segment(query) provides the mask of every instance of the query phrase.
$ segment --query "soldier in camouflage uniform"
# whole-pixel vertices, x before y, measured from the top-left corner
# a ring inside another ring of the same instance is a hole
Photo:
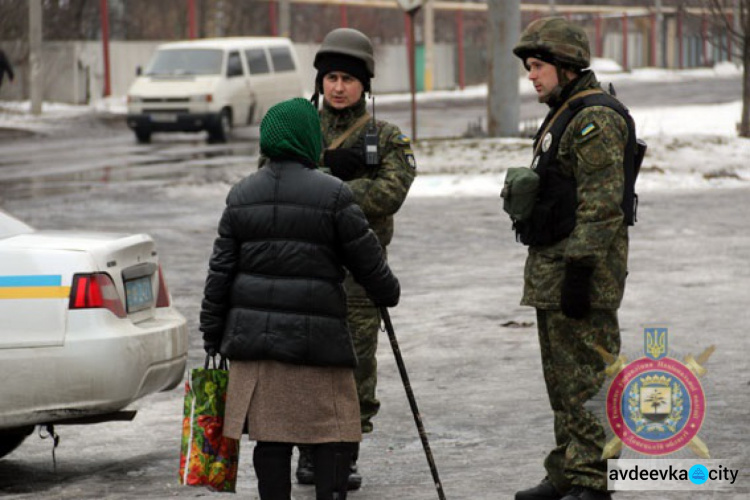
[[[403,203],[416,174],[416,165],[410,141],[395,125],[380,120],[374,121],[367,112],[365,94],[371,91],[371,79],[374,75],[373,47],[368,37],[355,29],[340,28],[332,31],[325,37],[314,61],[314,67],[318,70],[313,101],[317,104],[319,93],[324,94],[320,115],[324,146],[321,164],[334,175],[347,183],[384,249],[391,243],[394,230],[394,215]],[[379,311],[366,295],[365,291],[348,276],[345,282],[348,308],[348,320],[358,361],[355,375],[360,405],[362,433],[369,433],[374,429],[371,420],[378,412],[380,404],[376,396],[377,369],[376,354],[380,322]],[[298,482],[312,485],[314,474],[306,450],[301,447],[297,475]],[[361,476],[356,469],[356,455],[349,481],[350,490],[361,486]]]
[[[606,432],[600,420],[583,405],[601,389],[604,382],[604,360],[594,347],[599,346],[614,354],[619,353],[620,339],[617,313],[624,291],[628,250],[628,230],[623,207],[625,149],[630,131],[621,114],[606,106],[586,106],[572,117],[564,129],[555,131],[554,123],[558,114],[583,92],[595,93],[602,92],[594,73],[586,69],[590,62],[589,41],[584,31],[562,18],[544,18],[532,22],[523,33],[513,52],[522,60],[541,102],[550,106],[549,114],[536,136],[533,167],[540,176],[540,188],[531,222],[518,228],[521,240],[529,246],[525,268],[522,304],[536,308],[544,376],[553,413],[556,445],[544,462],[548,476],[538,486],[516,493],[516,500],[598,500],[611,498],[607,490],[606,461],[601,458]]]

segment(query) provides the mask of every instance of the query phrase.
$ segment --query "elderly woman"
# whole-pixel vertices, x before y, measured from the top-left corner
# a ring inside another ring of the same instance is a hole
[[[361,439],[359,407],[353,372],[357,362],[347,322],[346,294],[342,285],[346,268],[378,306],[396,306],[401,287],[383,257],[381,246],[348,187],[339,179],[315,170],[322,143],[318,114],[309,101],[300,98],[279,103],[268,111],[260,126],[261,153],[271,159],[264,167],[237,183],[229,193],[210,260],[200,321],[206,351],[210,354],[220,353],[231,361],[224,436],[238,439],[246,422],[250,439],[256,441],[253,458],[261,500],[291,499],[291,458],[293,443],[313,445],[317,500],[345,499],[352,450]]]

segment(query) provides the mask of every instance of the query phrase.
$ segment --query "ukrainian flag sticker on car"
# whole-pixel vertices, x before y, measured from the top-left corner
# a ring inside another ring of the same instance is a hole
[[[62,275],[0,275],[0,299],[33,299],[56,298],[68,298],[71,287],[61,285],[62,281]]]

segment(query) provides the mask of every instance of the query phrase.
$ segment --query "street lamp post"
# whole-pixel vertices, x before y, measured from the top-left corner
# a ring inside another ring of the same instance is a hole
[[[414,31],[415,17],[425,0],[397,0],[400,6],[406,14],[407,34],[408,39],[407,42],[410,87],[411,97],[411,115],[412,137],[413,142],[417,140],[416,94],[415,55],[415,38]]]

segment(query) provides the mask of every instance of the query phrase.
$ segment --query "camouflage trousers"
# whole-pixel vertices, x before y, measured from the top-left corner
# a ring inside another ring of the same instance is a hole
[[[381,320],[379,310],[374,306],[349,305],[348,321],[358,362],[355,372],[355,378],[359,400],[362,433],[372,432],[373,428],[371,420],[379,411],[380,403],[376,396],[377,374],[377,365],[376,354]]]
[[[598,393],[604,384],[606,376],[603,372],[605,364],[601,356],[594,348],[597,344],[612,354],[618,354],[620,349],[620,334],[616,310],[593,310],[586,318],[579,320],[569,319],[558,310],[537,310],[538,329],[544,377],[550,402],[554,415],[554,430],[556,446],[547,456],[544,463],[548,476],[558,491],[566,491],[576,485],[598,490],[607,490],[606,476],[607,464],[601,457],[606,438],[603,422],[583,405]]]

